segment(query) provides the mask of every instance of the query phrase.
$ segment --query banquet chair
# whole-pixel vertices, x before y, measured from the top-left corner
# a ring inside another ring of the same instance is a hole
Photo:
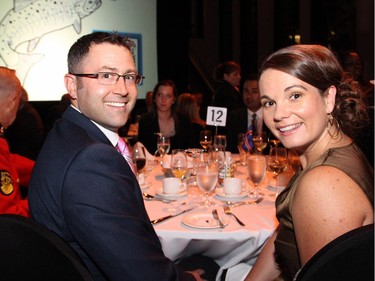
[[[374,224],[370,224],[350,231],[340,236],[326,245],[321,249],[303,266],[294,279],[296,281],[352,281],[356,280],[365,281],[374,281]]]
[[[93,280],[90,274],[78,256],[70,246],[61,238],[56,234],[45,227],[30,219],[18,215],[4,214],[0,216],[0,279],[10,281],[25,281],[29,280],[48,281],[54,280],[55,281],[89,281]]]

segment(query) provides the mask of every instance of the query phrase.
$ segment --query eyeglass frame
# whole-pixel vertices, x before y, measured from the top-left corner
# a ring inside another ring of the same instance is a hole
[[[126,85],[133,85],[133,84],[127,84],[130,83],[126,81],[131,81],[126,77],[131,77],[134,79],[134,85],[139,85],[140,85],[145,77],[141,75],[137,74],[132,74],[128,73],[121,75],[117,73],[113,72],[99,72],[97,73],[88,74],[74,73],[68,73],[70,74],[79,77],[84,77],[93,79],[97,79],[100,84],[105,85],[114,85],[119,81],[120,77],[123,77]],[[107,74],[115,76],[117,76],[117,80],[116,78],[113,83],[106,84],[100,82],[99,77],[100,74]],[[138,78],[140,82],[136,83],[136,82]]]

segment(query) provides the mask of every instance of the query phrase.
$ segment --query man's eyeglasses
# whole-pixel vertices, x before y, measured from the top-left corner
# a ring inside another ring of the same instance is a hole
[[[139,85],[145,77],[141,75],[133,74],[127,74],[121,75],[116,73],[108,72],[99,72],[95,74],[85,74],[69,73],[72,75],[79,77],[85,77],[95,79],[97,79],[100,84],[107,85],[115,85],[121,77],[123,77],[126,85],[130,86]]]

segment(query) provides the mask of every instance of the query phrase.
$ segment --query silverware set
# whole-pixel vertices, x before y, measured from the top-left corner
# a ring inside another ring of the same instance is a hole
[[[193,207],[184,210],[175,214],[168,215],[151,221],[152,224],[156,224],[166,220],[180,215],[190,211],[196,208],[197,207]],[[238,207],[244,205],[255,205],[259,203],[263,200],[263,197],[261,197],[256,200],[231,203],[230,206],[233,207]],[[241,226],[245,226],[245,224],[234,214],[229,206],[230,205],[224,205],[223,208],[225,214],[233,216],[236,220]],[[212,209],[212,214],[215,220],[217,220],[220,226],[220,228],[225,228],[225,226],[223,222],[220,218],[216,209],[214,209],[213,211]],[[145,200],[159,200],[164,202],[166,200],[157,198],[154,196],[143,192],[143,197],[144,195]],[[169,203],[174,201],[176,200],[168,200],[168,201],[164,203]]]

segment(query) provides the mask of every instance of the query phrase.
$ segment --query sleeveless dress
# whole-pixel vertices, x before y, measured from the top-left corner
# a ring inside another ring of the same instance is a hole
[[[373,206],[374,206],[374,176],[373,169],[357,145],[353,143],[346,146],[329,149],[324,153],[309,167],[305,170],[301,171],[292,178],[285,189],[279,195],[276,200],[276,215],[279,221],[279,231],[275,241],[275,246],[276,260],[282,272],[278,280],[292,280],[296,273],[301,267],[298,251],[294,234],[294,230],[292,212],[293,200],[300,181],[304,174],[315,167],[320,166],[332,166],[344,172],[359,185]]]

